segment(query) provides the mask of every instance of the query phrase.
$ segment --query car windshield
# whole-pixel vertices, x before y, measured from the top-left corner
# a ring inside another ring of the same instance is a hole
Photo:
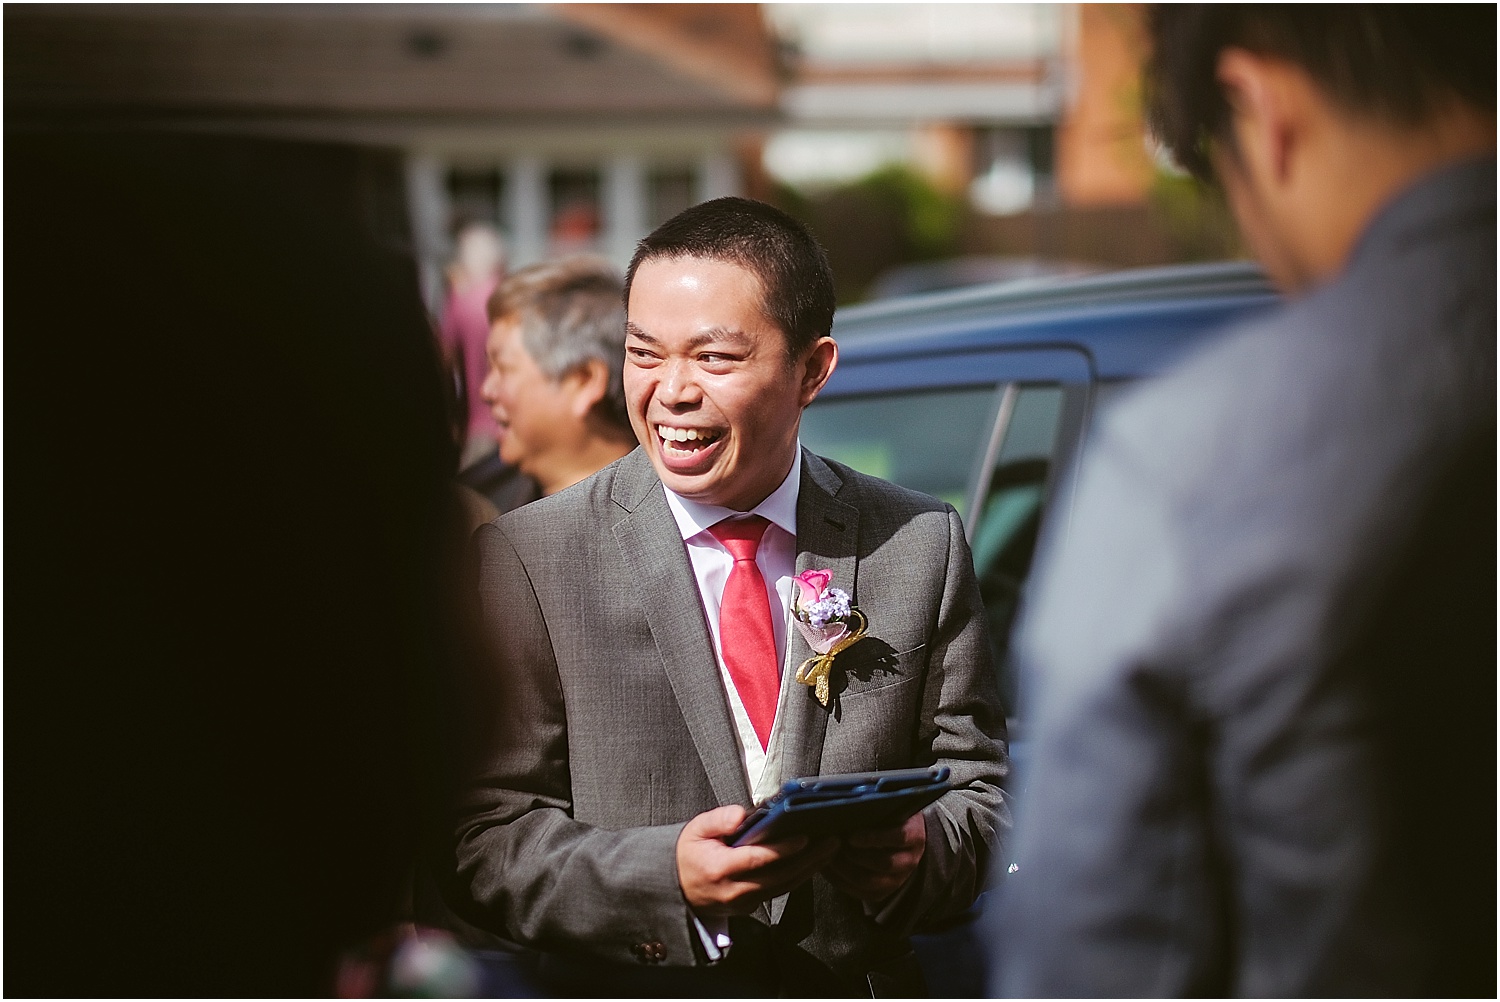
[[[803,413],[800,439],[811,451],[864,472],[931,495],[951,504],[965,518],[978,467],[998,399],[997,386],[980,387],[919,391],[820,400]]]

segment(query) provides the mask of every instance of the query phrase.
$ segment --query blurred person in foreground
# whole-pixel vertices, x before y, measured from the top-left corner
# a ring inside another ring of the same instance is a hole
[[[456,859],[476,923],[541,951],[543,985],[556,994],[793,996],[921,993],[921,976],[906,938],[913,929],[961,913],[971,904],[1009,818],[999,784],[1006,767],[1004,732],[980,599],[961,525],[952,507],[814,456],[799,446],[800,417],[835,368],[833,280],[823,251],[800,224],[761,202],[725,197],[687,209],[641,241],[627,274],[625,394],[639,449],[582,482],[480,529],[481,591],[490,635],[502,655],[495,671],[503,714],[467,795],[457,832]],[[752,805],[796,776],[930,765],[951,766],[954,789],[898,827],[850,835],[730,848],[725,842]],[[826,570],[865,614],[869,633],[837,656],[826,691],[794,680],[813,653],[792,620],[799,575]]]
[[[606,260],[584,254],[524,267],[498,285],[487,304],[491,326],[486,348],[489,367],[481,388],[499,448],[498,458],[512,473],[496,477],[486,491],[501,513],[568,487],[630,452],[637,444],[627,415],[621,375],[624,359],[624,311],[621,301],[623,286],[619,273]]]
[[[446,747],[459,729],[438,712],[452,679],[450,587],[463,538],[448,488],[458,454],[446,429],[439,361],[421,308],[396,155],[347,147],[110,127],[32,128],[6,121],[7,363],[7,476],[5,739],[5,993],[25,997],[305,997],[333,992],[337,958],[399,919],[402,881],[419,836],[418,817],[446,802]]]
[[[506,249],[499,232],[492,224],[481,221],[466,221],[459,227],[455,237],[455,256],[446,270],[449,290],[439,324],[439,341],[445,366],[452,375],[466,411],[465,431],[459,466],[463,471],[493,453],[495,426],[487,406],[481,397],[480,388],[487,372],[486,341],[490,329],[485,306],[506,270]]]
[[[1007,886],[998,926],[994,992],[1014,996],[1161,996],[1494,995],[1495,981],[1495,8],[1402,6],[1160,6],[1151,15],[1150,107],[1155,131],[1182,164],[1221,183],[1249,244],[1291,304],[1234,332],[1110,412],[1082,466],[1068,535],[1050,540],[1019,640],[1036,743],[1018,837],[1019,871]]]

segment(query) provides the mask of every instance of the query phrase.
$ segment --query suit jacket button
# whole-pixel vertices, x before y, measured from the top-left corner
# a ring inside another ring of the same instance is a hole
[[[665,945],[658,941],[654,941],[637,945],[635,949],[641,962],[649,964],[656,964],[665,961],[667,954]]]

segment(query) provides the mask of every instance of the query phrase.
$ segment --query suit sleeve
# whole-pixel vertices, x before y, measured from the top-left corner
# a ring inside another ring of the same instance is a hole
[[[1329,657],[1336,599],[1320,570],[1333,536],[1298,545],[1291,526],[1307,503],[1279,477],[1272,497],[1223,478],[1175,489],[1148,452],[1111,426],[1083,469],[1069,533],[1041,563],[1036,598],[1017,638],[1029,688],[1027,714],[1035,734],[1017,855],[1021,871],[1008,883],[996,923],[995,993],[1005,996],[1302,996],[1406,994],[1390,966],[1402,951],[1386,925],[1382,893],[1400,874],[1376,872],[1370,852],[1379,803],[1391,800],[1368,760],[1372,720],[1348,673]],[[1356,974],[1342,983],[1319,980],[1332,968]]]
[[[1181,726],[1188,695],[1179,676],[1156,659],[1138,656],[1175,597],[1176,562],[1159,506],[1109,463],[1097,460],[1085,471],[1066,544],[1041,550],[1032,603],[1015,639],[1027,687],[1024,707],[1032,742],[1016,856],[1020,872],[1006,882],[994,936],[997,949],[991,990],[1005,996],[1175,996],[1205,993],[1203,958],[1212,952],[1213,907],[1200,880],[1206,847],[1204,830],[1185,821],[1184,802],[1200,778],[1191,774],[1191,737]]]
[[[572,819],[566,709],[551,640],[525,565],[503,530],[492,524],[478,532],[481,600],[500,701],[500,721],[481,753],[461,801],[455,853],[460,878],[479,910],[473,917],[482,925],[531,947],[587,953],[620,962],[640,961],[637,944],[660,943],[666,955],[652,960],[669,965],[693,964],[696,955],[689,911],[678,884],[675,848],[681,824],[608,831]]]
[[[1008,770],[1005,719],[1001,708],[984,610],[961,520],[950,506],[947,511],[947,549],[942,596],[932,631],[916,745],[936,764],[949,766],[954,789],[925,810],[927,840],[924,855],[911,880],[893,896],[870,910],[878,923],[904,933],[961,913],[974,902],[984,885],[991,859],[998,855],[1012,824],[1009,805],[1000,785]]]

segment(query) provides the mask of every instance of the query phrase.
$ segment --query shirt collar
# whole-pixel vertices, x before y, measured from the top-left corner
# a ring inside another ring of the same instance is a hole
[[[758,514],[794,537],[797,532],[796,510],[800,493],[801,443],[797,441],[796,458],[784,480],[768,497],[748,513],[742,513],[726,507],[705,504],[680,496],[663,485],[669,507],[677,523],[682,539],[687,540],[729,517],[744,514]]]

